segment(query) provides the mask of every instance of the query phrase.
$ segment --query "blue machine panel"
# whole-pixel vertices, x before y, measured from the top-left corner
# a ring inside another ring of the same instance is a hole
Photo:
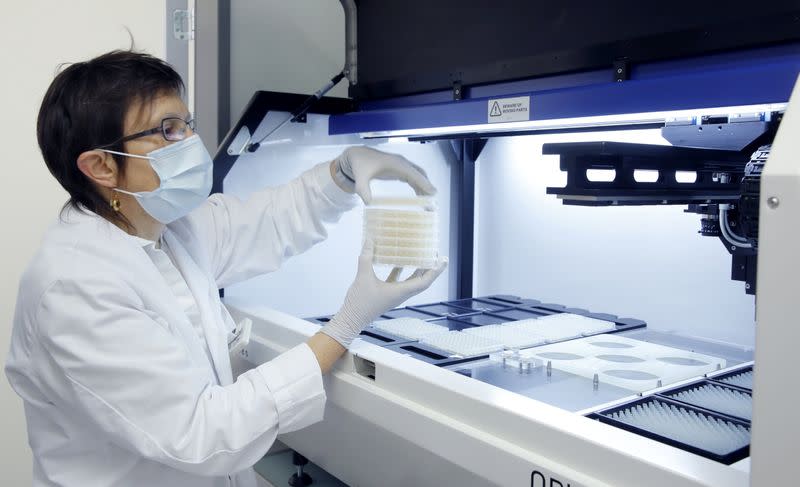
[[[477,98],[429,103],[437,97],[426,95],[405,97],[400,100],[365,105],[361,111],[331,116],[329,123],[330,135],[487,124],[487,101],[492,97],[530,96],[531,107],[529,120],[548,120],[597,116],[778,103],[787,102],[800,70],[800,46],[794,44],[772,48],[730,53],[699,58],[641,65],[634,69],[629,80],[613,83],[610,72],[606,82],[589,83],[572,75],[549,78],[547,85],[519,82],[498,84],[495,90],[485,87],[477,92],[485,95]],[[534,88],[528,91],[520,91],[529,86]]]

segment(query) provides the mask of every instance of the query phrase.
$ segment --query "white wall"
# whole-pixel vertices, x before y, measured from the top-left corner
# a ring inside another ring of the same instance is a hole
[[[344,13],[338,0],[307,0],[297,1],[275,0],[236,0],[231,2],[231,57],[230,61],[231,77],[231,112],[232,122],[236,120],[255,90],[264,90],[312,94],[342,69],[344,62]],[[328,96],[347,96],[347,81],[343,80],[330,92]]]
[[[597,140],[660,144],[667,144],[658,130],[550,135],[491,139],[477,161],[476,294],[509,293],[591,310],[644,319],[650,328],[715,339],[752,347],[754,340],[754,297],[745,294],[744,283],[730,280],[731,259],[719,239],[699,236],[699,215],[683,213],[685,206],[599,207],[566,206],[545,191],[547,186],[564,187],[567,174],[560,172],[558,156],[542,156],[541,145],[546,142],[571,142]]]
[[[109,50],[129,47],[130,43],[125,27],[133,34],[138,49],[163,57],[165,39],[164,2],[132,2],[124,0],[39,0],[19,1],[3,0],[0,18],[0,106],[3,112],[0,118],[0,132],[3,142],[4,182],[0,197],[0,215],[5,229],[0,256],[0,359],[4,364],[7,351],[19,276],[38,246],[45,228],[56,216],[67,195],[48,172],[39,152],[36,140],[35,125],[38,107],[59,63],[84,60]],[[0,485],[22,486],[31,484],[31,463],[21,402],[10,387],[3,373],[0,379],[0,452]]]

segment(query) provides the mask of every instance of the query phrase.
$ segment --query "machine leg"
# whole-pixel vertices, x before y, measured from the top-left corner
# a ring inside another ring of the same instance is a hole
[[[296,466],[297,472],[290,477],[288,484],[293,487],[305,487],[311,485],[313,481],[309,474],[304,472],[304,466],[308,464],[308,459],[302,455],[295,451],[293,451],[292,463]]]

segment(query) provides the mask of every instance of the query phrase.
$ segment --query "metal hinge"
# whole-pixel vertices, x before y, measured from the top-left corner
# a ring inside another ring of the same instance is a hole
[[[614,82],[622,82],[626,81],[630,79],[630,65],[627,59],[622,58],[614,61],[613,68]]]
[[[454,81],[452,85],[452,90],[453,100],[456,101],[462,100],[463,96],[463,87],[461,81]]]
[[[182,10],[178,9],[173,11],[172,19],[173,33],[174,38],[178,40],[194,40],[195,28],[194,13],[193,9],[189,10]]]
[[[766,117],[765,113],[755,112],[753,113],[741,113],[729,114],[728,119],[729,124],[730,123],[759,122],[764,121]]]

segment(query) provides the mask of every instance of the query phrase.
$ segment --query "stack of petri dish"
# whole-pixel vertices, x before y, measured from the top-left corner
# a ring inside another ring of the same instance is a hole
[[[437,266],[439,257],[438,220],[437,211],[433,198],[429,197],[383,198],[376,197],[364,212],[364,237],[373,240],[375,245],[374,263],[394,266],[427,269]]]

